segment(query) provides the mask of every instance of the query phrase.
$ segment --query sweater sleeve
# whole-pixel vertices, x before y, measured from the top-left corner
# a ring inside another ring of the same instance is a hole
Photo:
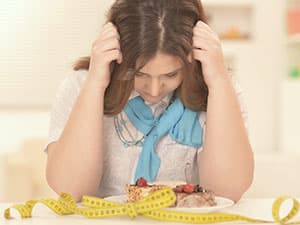
[[[73,107],[80,92],[81,87],[86,77],[87,71],[83,70],[78,71],[72,71],[63,79],[58,88],[52,104],[50,115],[50,119],[47,142],[44,148],[44,151],[47,152],[48,145],[53,142],[57,141],[62,133],[69,117]]]

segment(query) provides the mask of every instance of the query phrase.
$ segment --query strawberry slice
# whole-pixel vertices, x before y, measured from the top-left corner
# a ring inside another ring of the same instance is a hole
[[[141,177],[137,180],[136,185],[139,187],[144,187],[148,186],[147,180],[142,177]]]
[[[194,191],[195,185],[193,184],[185,184],[183,188],[183,191],[186,193],[193,193]]]

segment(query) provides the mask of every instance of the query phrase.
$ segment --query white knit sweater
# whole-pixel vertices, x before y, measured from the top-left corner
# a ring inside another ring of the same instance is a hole
[[[113,117],[104,116],[104,169],[102,179],[98,191],[98,197],[104,197],[114,195],[119,195],[124,193],[125,184],[132,183],[137,162],[141,147],[137,146],[124,147],[117,134],[114,125]],[[158,173],[157,180],[169,180],[184,181],[188,179],[198,184],[197,165],[197,153],[203,149],[198,149],[188,146],[181,145],[173,140],[167,135],[159,140],[156,147],[156,152],[161,160],[161,165]],[[45,152],[49,144],[58,140],[65,126],[67,120],[70,114],[76,99],[78,97],[81,87],[87,76],[87,71],[82,70],[78,71],[72,71],[63,81],[59,87],[53,103],[50,122],[48,140]],[[242,92],[236,81],[232,79],[235,90],[239,99],[244,121],[247,128],[247,113],[242,98]],[[158,114],[169,104],[169,96],[160,102],[150,106],[154,114]],[[131,134],[135,135],[135,139],[139,139],[142,135],[131,123],[126,116],[126,114],[122,112],[130,130]],[[201,112],[199,116],[200,124],[205,132],[206,112]],[[190,164],[188,174],[192,175],[188,178],[185,177],[185,169],[187,164]],[[131,98],[137,95],[132,93]],[[203,131],[203,136],[206,134]]]

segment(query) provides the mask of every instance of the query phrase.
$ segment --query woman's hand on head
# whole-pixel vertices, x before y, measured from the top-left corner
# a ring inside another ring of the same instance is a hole
[[[122,61],[122,54],[120,48],[120,37],[116,27],[110,22],[103,26],[103,28],[99,36],[93,43],[92,47],[90,64],[89,71],[89,78],[93,80],[98,86],[100,88],[106,89],[110,82],[110,63],[115,60],[120,64]]]
[[[194,59],[200,61],[202,65],[202,72],[206,83],[208,88],[212,87],[215,82],[221,79],[227,79],[227,71],[225,63],[222,49],[220,40],[218,36],[208,25],[201,21],[198,21],[193,30],[193,53]]]

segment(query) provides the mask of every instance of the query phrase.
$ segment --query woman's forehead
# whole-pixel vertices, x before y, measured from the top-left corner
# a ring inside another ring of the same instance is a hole
[[[182,67],[182,64],[179,58],[179,57],[172,55],[160,53],[158,53],[153,57],[144,64],[146,65],[141,65],[142,62],[143,64],[143,59],[138,59],[136,64],[136,68],[141,72],[148,73],[153,73],[166,74],[178,69]],[[142,67],[142,68],[139,67],[143,66]]]

